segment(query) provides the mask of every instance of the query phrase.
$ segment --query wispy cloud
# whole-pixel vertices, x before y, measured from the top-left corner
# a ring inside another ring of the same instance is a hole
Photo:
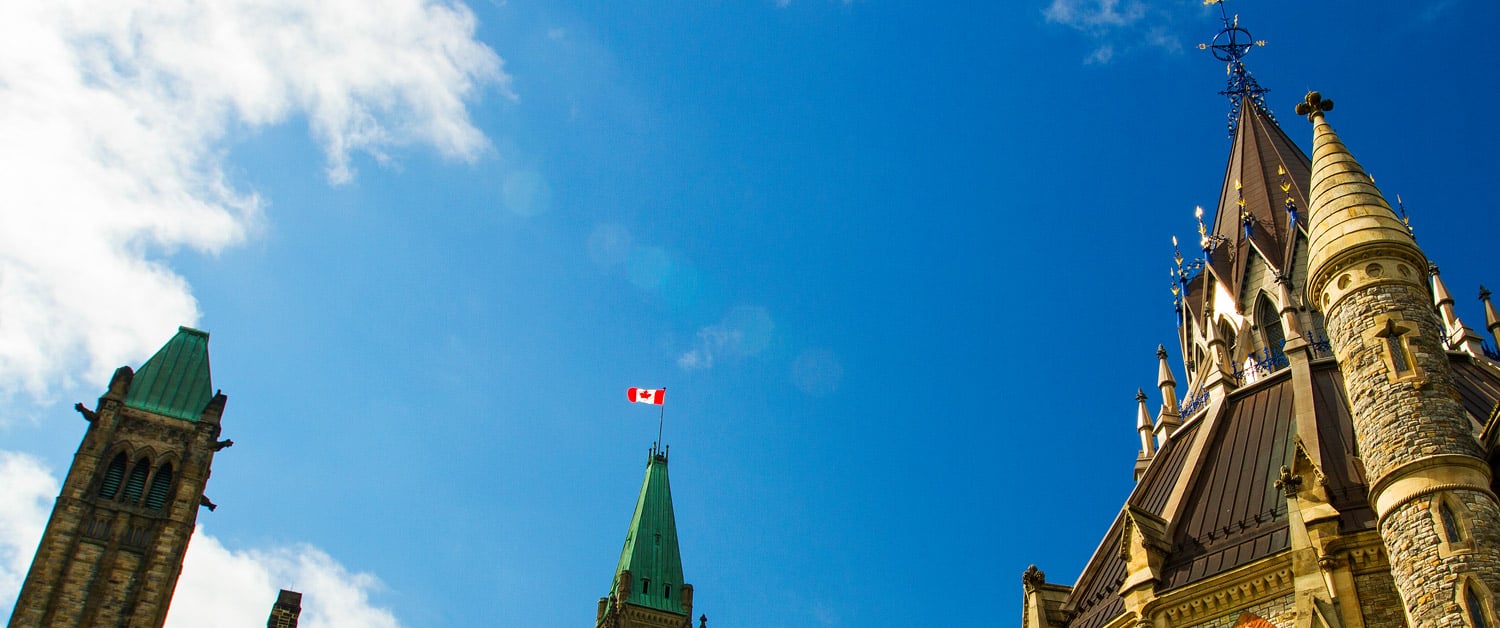
[[[380,581],[370,574],[352,572],[320,549],[307,545],[231,551],[199,526],[191,541],[166,624],[170,628],[217,626],[227,628],[251,628],[262,626],[280,587],[304,592],[301,626],[312,628],[393,628],[400,625],[392,613],[371,603],[370,594],[380,590]],[[0,450],[0,485],[7,489],[0,497],[0,605],[0,616],[9,616],[34,554],[60,485],[58,480],[36,457]]]
[[[174,326],[199,318],[191,287],[163,260],[180,248],[213,254],[243,241],[257,228],[265,202],[255,191],[239,188],[226,174],[226,156],[235,136],[301,118],[327,159],[326,176],[335,185],[353,180],[355,154],[390,163],[393,148],[424,144],[453,159],[473,160],[490,147],[468,116],[465,104],[488,85],[510,94],[499,56],[474,38],[475,18],[465,6],[446,0],[383,0],[309,3],[296,0],[229,0],[211,3],[57,1],[0,3],[0,135],[0,302],[0,398],[22,391],[40,397],[80,375],[102,380],[114,366],[146,356]]]
[[[1042,12],[1047,22],[1068,27],[1085,34],[1092,42],[1092,50],[1083,58],[1084,64],[1108,64],[1121,52],[1143,47],[1176,52],[1181,50],[1181,44],[1161,22],[1168,14],[1142,0],[1053,0]]]
[[[1139,2],[1128,1],[1122,6],[1118,0],[1052,0],[1051,4],[1044,10],[1044,14],[1049,22],[1061,24],[1087,31],[1128,26],[1140,21],[1145,15],[1146,11],[1145,5]]]
[[[698,370],[712,368],[717,361],[726,358],[738,358],[757,354],[765,348],[770,341],[774,330],[774,323],[765,308],[757,306],[739,306],[730,310],[720,322],[701,328],[697,333],[696,341],[693,348],[681,354],[677,360],[678,366],[686,370]]]

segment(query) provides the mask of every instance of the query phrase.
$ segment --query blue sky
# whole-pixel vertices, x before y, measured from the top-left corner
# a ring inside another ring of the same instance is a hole
[[[139,365],[183,323],[210,330],[214,384],[229,395],[224,434],[237,444],[217,457],[208,493],[222,508],[202,515],[172,621],[232,610],[258,626],[280,586],[303,589],[313,626],[586,626],[607,590],[657,425],[655,408],[625,403],[626,387],[668,387],[665,426],[685,571],[712,626],[871,626],[1019,622],[1020,572],[1034,562],[1060,583],[1074,579],[1130,489],[1136,388],[1155,386],[1155,346],[1175,337],[1167,275],[1173,234],[1192,240],[1192,207],[1216,202],[1228,153],[1223,66],[1194,48],[1218,31],[1217,10],[1197,2],[1065,0],[923,6],[879,1],[381,3],[226,3],[214,11],[126,2],[107,12],[70,3],[0,9],[1,47],[0,197],[0,471],[20,489],[0,497],[0,613],[8,612],[40,525],[85,426],[69,407],[98,397],[115,365]],[[1339,103],[1329,118],[1387,195],[1402,194],[1418,237],[1476,328],[1484,322],[1474,295],[1493,275],[1496,77],[1485,65],[1495,5],[1458,0],[1436,3],[1231,2],[1253,34],[1270,42],[1247,59],[1286,131],[1306,147],[1311,130],[1291,109],[1311,87]]]

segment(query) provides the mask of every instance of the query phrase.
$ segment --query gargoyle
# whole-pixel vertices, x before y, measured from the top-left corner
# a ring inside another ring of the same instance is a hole
[[[208,508],[211,512],[216,511],[217,505],[209,499],[205,494],[200,497],[200,505]]]
[[[213,451],[216,452],[234,445],[234,441],[231,439],[227,439],[216,442],[213,446]]]
[[[81,414],[86,421],[90,424],[93,425],[97,423],[97,415],[94,411],[89,409],[80,402],[75,404],[74,409]]]

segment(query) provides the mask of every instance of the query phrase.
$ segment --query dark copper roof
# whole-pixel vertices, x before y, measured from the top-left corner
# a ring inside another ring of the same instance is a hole
[[[1063,608],[1072,615],[1067,626],[1071,628],[1099,628],[1124,612],[1123,601],[1118,591],[1126,576],[1126,566],[1118,551],[1125,519],[1123,511],[1115,520],[1087,567],[1079,579]]]
[[[1330,502],[1343,514],[1341,528],[1346,531],[1372,529],[1375,525],[1375,514],[1368,501],[1367,477],[1357,463],[1358,452],[1341,373],[1334,362],[1329,361],[1315,366],[1312,371],[1314,382],[1314,409],[1317,417],[1318,437],[1323,459],[1317,463],[1325,475]]]
[[[1227,240],[1214,251],[1211,265],[1214,275],[1227,285],[1231,294],[1239,294],[1245,268],[1243,261],[1250,253],[1252,244],[1275,270],[1282,271],[1290,267],[1297,233],[1306,231],[1308,208],[1307,191],[1310,179],[1310,160],[1303,152],[1265,112],[1248,101],[1242,104],[1242,121],[1236,132],[1211,232]],[[1252,223],[1250,238],[1246,239],[1239,204],[1242,194]],[[1297,229],[1292,228],[1285,207],[1289,196],[1297,208]],[[1284,170],[1288,191],[1281,190],[1283,177],[1278,170]]]
[[[1286,502],[1274,485],[1281,465],[1291,463],[1293,423],[1292,385],[1288,369],[1271,378],[1234,395],[1228,402],[1228,408],[1208,435],[1205,450],[1172,537],[1172,548],[1163,566],[1161,589],[1170,589],[1237,567],[1287,548]]]
[[[1491,365],[1476,364],[1475,358],[1460,354],[1450,354],[1450,361],[1454,368],[1455,382],[1462,403],[1475,422],[1476,430],[1483,426],[1500,401],[1500,371]]]
[[[1159,590],[1173,589],[1228,571],[1289,548],[1285,499],[1274,485],[1282,465],[1291,465],[1294,448],[1295,418],[1292,370],[1286,369],[1231,394],[1209,433],[1203,433],[1208,417],[1188,423],[1160,450],[1126,504],[1173,521],[1172,547],[1165,559]],[[1334,360],[1324,360],[1311,365],[1317,439],[1330,500],[1343,514],[1341,529],[1347,533],[1374,528],[1376,518],[1368,503],[1366,477],[1359,466],[1351,416],[1340,372]],[[1118,591],[1126,576],[1126,565],[1118,550],[1126,517],[1122,510],[1079,579],[1063,609],[1073,613],[1069,628],[1099,628],[1125,611]],[[1460,398],[1477,422],[1484,420],[1500,401],[1500,368],[1461,354],[1449,354]],[[1178,513],[1163,512],[1167,502],[1180,482],[1190,482]],[[1189,460],[1193,442],[1206,438],[1200,459]]]
[[[1154,515],[1163,516],[1163,509],[1185,465],[1193,441],[1201,422],[1195,422],[1183,427],[1158,453],[1157,457],[1143,475],[1137,489],[1132,494],[1127,503],[1147,511]]]

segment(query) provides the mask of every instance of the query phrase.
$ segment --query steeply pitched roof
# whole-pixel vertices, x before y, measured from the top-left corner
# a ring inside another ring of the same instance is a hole
[[[681,597],[681,587],[684,582],[667,468],[667,456],[654,451],[649,457],[645,477],[620,558],[611,592],[615,592],[621,571],[630,570],[632,577],[630,603],[674,613],[684,613]]]
[[[129,407],[193,422],[197,422],[213,395],[207,346],[209,333],[186,327],[179,327],[178,333],[141,366],[134,376],[124,402]]]
[[[1212,232],[1226,240],[1213,252],[1213,273],[1229,287],[1230,294],[1239,294],[1245,268],[1243,263],[1253,246],[1277,272],[1285,272],[1291,265],[1293,248],[1299,230],[1305,232],[1309,210],[1307,185],[1310,178],[1310,159],[1266,112],[1249,101],[1242,102],[1242,118],[1235,134]],[[1286,208],[1288,197],[1296,208],[1297,224],[1292,227]],[[1250,236],[1246,237],[1240,202],[1241,198],[1251,223]]]

